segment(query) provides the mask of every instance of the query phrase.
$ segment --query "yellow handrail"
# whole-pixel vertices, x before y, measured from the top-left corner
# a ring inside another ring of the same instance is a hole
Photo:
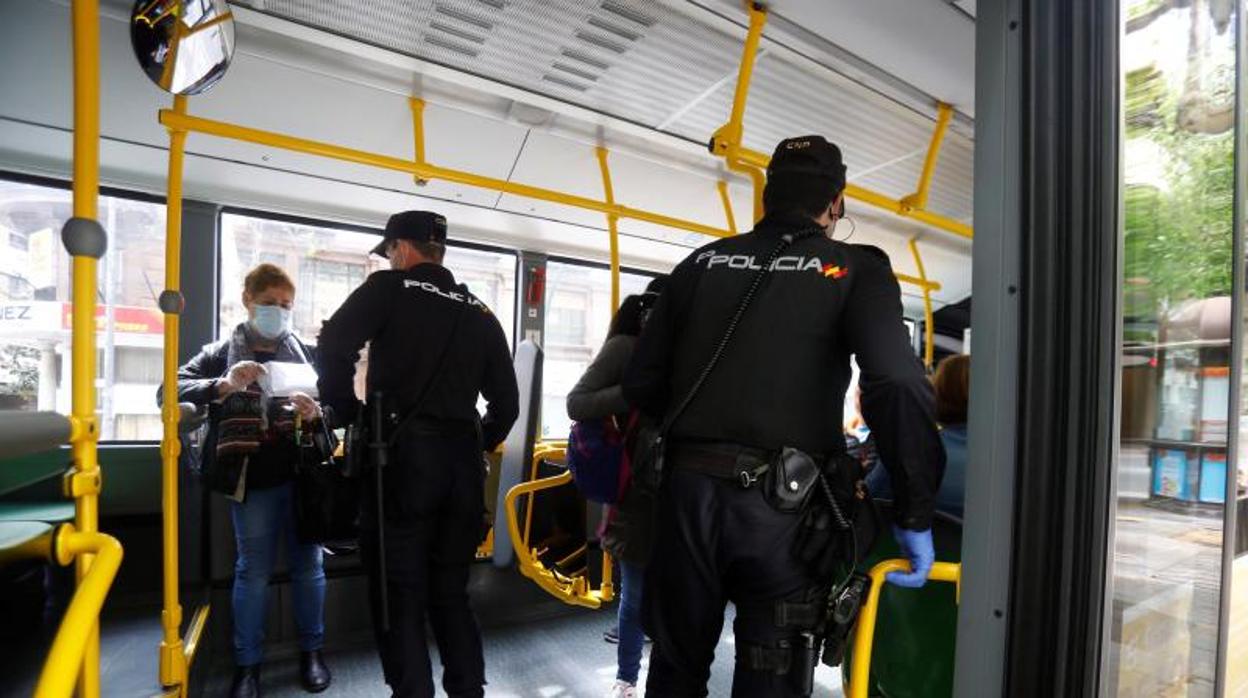
[[[614,598],[610,557],[603,551],[602,582],[598,589],[591,589],[587,576],[568,577],[544,565],[538,560],[529,546],[528,533],[528,518],[523,534],[520,533],[519,520],[516,511],[516,503],[519,497],[558,487],[573,482],[570,470],[555,476],[532,480],[517,485],[508,490],[505,500],[505,508],[512,546],[517,556],[517,564],[521,573],[535,582],[541,588],[565,603],[595,609]],[[566,455],[566,445],[554,446],[540,442],[534,449],[534,465],[542,458],[562,457]],[[530,501],[529,514],[533,510]]]
[[[855,630],[850,680],[845,692],[848,698],[868,698],[870,666],[879,601],[886,575],[893,571],[910,572],[910,565],[908,561],[900,559],[890,559],[879,563],[870,570],[871,584],[867,599],[861,611]],[[961,567],[960,563],[935,562],[929,576],[929,581],[951,582],[958,585],[958,595],[960,599],[960,587]]]
[[[726,237],[726,231],[696,222],[576,195],[442,167],[330,144],[173,112],[169,110],[160,110],[160,122],[167,127],[264,145],[417,175],[426,180],[439,180],[537,199],[631,219],[718,237]]]
[[[941,101],[937,106],[937,120],[925,159],[918,186],[915,193],[901,199],[902,204],[909,207],[913,210],[921,210],[926,209],[931,181],[933,176],[944,137],[953,114],[952,106]]]
[[[82,532],[65,523],[50,539],[50,553],[59,564],[66,565],[76,558],[80,561],[86,556],[92,556],[92,562],[86,574],[79,580],[78,587],[65,613],[46,660],[34,692],[35,698],[66,698],[73,693],[75,682],[81,681],[80,695],[87,695],[89,690],[99,691],[98,672],[99,668],[98,657],[92,665],[86,656],[94,636],[98,643],[98,617],[123,557],[122,547],[115,538],[98,532]],[[87,676],[94,673],[95,682],[88,681]]]
[[[925,320],[924,363],[929,370],[932,366],[934,359],[934,315],[931,291],[925,286],[922,291],[923,295]],[[921,280],[927,281],[923,260],[917,245],[917,238],[911,238],[908,245],[913,257]]]
[[[540,463],[545,459],[558,460],[563,460],[566,456],[567,440],[548,440],[535,443],[531,461],[529,481],[537,481]],[[530,536],[533,512],[533,507],[527,507],[522,539],[527,542]]]
[[[618,216],[608,213],[606,216],[608,224],[611,280],[611,305],[613,314],[620,306],[620,270]],[[610,169],[608,163],[608,150],[603,147],[597,147],[596,152],[602,178],[605,202],[609,205],[615,205],[615,201]]]
[[[724,210],[728,229],[731,234],[736,235],[738,231],[729,195],[726,181],[720,180],[717,184],[717,189],[720,195]]]
[[[914,219],[941,230],[969,239],[973,239],[973,230],[971,226],[925,210],[916,209],[906,204],[902,200],[890,197],[851,183],[846,183],[845,196],[851,199],[855,199],[897,215]],[[770,156],[744,147],[733,146],[724,152],[730,152],[740,163],[765,170],[770,160]]]
[[[465,172],[325,143],[178,113],[162,109],[159,114],[160,123],[169,128],[247,142],[412,174],[426,180],[443,180],[614,215],[621,219],[632,219],[717,237],[729,237],[731,231],[665,215],[556,191],[473,174]],[[746,168],[757,177],[756,208],[760,212],[762,172]],[[922,287],[922,282],[913,276],[897,274],[898,281]],[[928,281],[931,290],[940,290],[940,284]]]
[[[185,695],[188,672],[188,661],[180,631],[182,620],[182,609],[179,598],[178,499],[178,459],[180,452],[178,429],[180,418],[177,383],[180,317],[183,304],[180,289],[180,263],[182,220],[182,178],[186,131],[171,126],[168,168],[166,208],[165,285],[160,304],[164,315],[162,413],[163,432],[161,444],[163,589],[162,632],[158,661],[160,683],[173,695]],[[175,113],[185,113],[188,104],[186,96],[174,96]]]
[[[711,153],[723,158],[730,170],[748,173],[755,182],[756,218],[761,216],[761,172],[765,171],[770,160],[769,156],[743,147],[744,126],[743,121],[754,66],[767,17],[767,10],[761,3],[749,2],[748,7],[750,24],[743,48],[737,83],[728,122],[713,134],[710,145]],[[952,114],[952,107],[939,103],[937,121],[918,192],[900,201],[850,183],[845,190],[846,196],[901,216],[911,218],[935,228],[967,238],[973,238],[972,227],[948,217],[925,210],[927,190],[942,140]]]

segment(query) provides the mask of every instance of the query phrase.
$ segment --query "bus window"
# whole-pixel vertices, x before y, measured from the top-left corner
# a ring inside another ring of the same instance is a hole
[[[224,212],[221,218],[221,290],[219,330],[222,336],[246,317],[241,298],[242,281],[247,271],[261,263],[273,263],[283,268],[297,284],[293,324],[296,331],[304,340],[314,344],[322,324],[373,271],[389,267],[386,261],[369,253],[379,240],[375,234],[330,226]],[[513,335],[516,289],[516,254],[452,245],[448,247],[445,263],[460,283],[465,283],[497,316],[510,342]]]
[[[541,436],[545,439],[562,439],[567,437],[571,424],[566,412],[566,397],[605,340],[612,316],[610,271],[604,268],[550,261],[547,265],[547,287],[545,313],[545,331],[542,397]],[[643,292],[652,277],[634,273],[620,272],[620,297]]]
[[[71,261],[60,240],[60,230],[71,213],[71,191],[60,187],[0,180],[0,409],[70,412],[69,368],[70,340]],[[164,283],[165,211],[163,205],[112,196],[99,196],[99,219],[110,236],[107,251],[100,261],[97,302],[98,406],[103,441],[157,440],[163,428],[154,396],[160,377],[163,318],[155,303]]]
[[[1121,47],[1125,110],[1123,126],[1123,253],[1121,393],[1121,435],[1116,466],[1117,508],[1110,571],[1113,576],[1108,664],[1110,695],[1215,695],[1220,614],[1224,519],[1227,509],[1230,385],[1235,173],[1236,36],[1233,4],[1221,15],[1202,2],[1182,9],[1139,0],[1123,0],[1121,7],[1128,20]]]
[[[221,216],[221,294],[218,336],[223,336],[247,316],[240,300],[243,277],[256,265],[267,262],[281,266],[294,280],[297,286],[293,324],[298,336],[315,345],[321,325],[372,272],[389,267],[386,260],[369,254],[378,241],[376,234],[329,225],[228,213]],[[498,317],[509,343],[513,341],[516,300],[517,255],[509,252],[456,245],[451,241],[443,263]],[[364,398],[367,363],[366,352],[362,352],[357,368],[356,397]]]

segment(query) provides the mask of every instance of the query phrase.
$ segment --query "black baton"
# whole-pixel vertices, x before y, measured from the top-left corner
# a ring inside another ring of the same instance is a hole
[[[382,633],[389,632],[388,583],[386,569],[386,562],[384,496],[384,483],[383,472],[388,460],[388,446],[384,431],[385,423],[382,397],[381,393],[376,393],[373,400],[372,421],[372,439],[370,443],[375,471],[376,499],[379,597]]]

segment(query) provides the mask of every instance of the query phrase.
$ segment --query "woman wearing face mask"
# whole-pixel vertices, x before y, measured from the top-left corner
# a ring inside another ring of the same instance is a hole
[[[301,652],[301,681],[308,692],[320,692],[329,687],[331,676],[321,657],[325,584],[320,545],[300,544],[296,537],[292,502],[294,466],[298,457],[296,418],[306,425],[322,418],[320,406],[308,394],[295,392],[289,398],[269,399],[257,384],[270,361],[310,363],[308,348],[290,330],[295,287],[288,275],[275,265],[261,264],[246,275],[242,297],[249,317],[218,342],[209,345],[178,371],[178,400],[209,408],[210,424],[204,451],[204,474],[209,486],[229,497],[237,550],[232,599],[236,671],[230,697],[247,698],[259,695],[259,670],[262,657],[268,588],[279,544],[284,542],[290,574],[295,618]]]

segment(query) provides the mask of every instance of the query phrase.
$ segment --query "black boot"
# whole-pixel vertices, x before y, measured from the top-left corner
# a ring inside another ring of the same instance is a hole
[[[318,693],[327,689],[332,681],[332,676],[330,671],[323,660],[319,650],[302,652],[300,656],[300,674],[303,687],[307,692]]]
[[[234,676],[230,691],[230,698],[258,698],[260,694],[260,664],[237,667]]]

